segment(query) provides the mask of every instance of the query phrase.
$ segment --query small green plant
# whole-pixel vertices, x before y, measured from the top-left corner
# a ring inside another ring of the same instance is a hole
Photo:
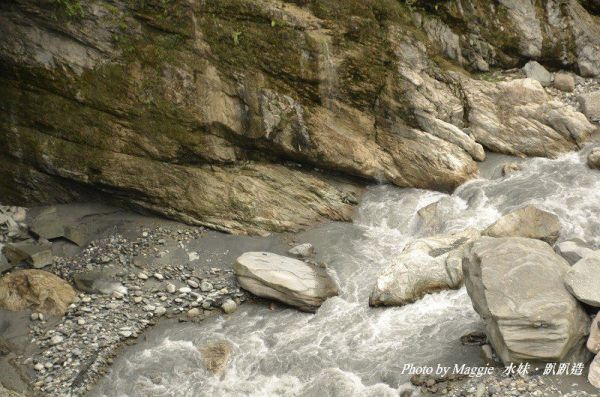
[[[242,33],[242,32],[237,31],[232,33],[232,37],[234,44],[235,45],[239,45],[239,40]]]
[[[79,0],[53,0],[53,2],[65,12],[68,17],[72,17],[77,16],[84,17],[84,10]]]

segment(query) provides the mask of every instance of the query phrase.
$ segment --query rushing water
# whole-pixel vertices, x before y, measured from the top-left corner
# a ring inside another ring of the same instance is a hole
[[[440,233],[459,231],[467,227],[484,228],[505,212],[529,203],[556,213],[561,219],[561,239],[578,237],[600,247],[600,172],[587,169],[584,157],[589,149],[553,160],[531,159],[522,162],[523,170],[507,178],[498,177],[498,170],[506,159],[497,156],[482,165],[482,178],[465,184],[452,195],[414,189],[400,189],[389,186],[372,187],[364,197],[352,224],[331,223],[305,233],[300,238],[315,244],[319,259],[336,270],[342,292],[340,296],[327,300],[315,315],[282,308],[271,310],[259,304],[243,305],[235,314],[209,319],[200,324],[179,324],[150,333],[148,341],[130,349],[116,361],[110,373],[92,394],[102,396],[266,396],[270,395],[309,396],[397,396],[402,389],[409,387],[409,376],[401,372],[405,363],[418,365],[464,363],[481,366],[477,348],[461,346],[459,336],[483,327],[464,289],[433,294],[409,306],[372,309],[368,307],[368,296],[377,274],[410,240],[426,234],[415,212],[419,209],[441,199],[439,216],[433,229]],[[233,347],[231,359],[224,374],[217,376],[204,369],[199,347],[209,342],[227,340]]]

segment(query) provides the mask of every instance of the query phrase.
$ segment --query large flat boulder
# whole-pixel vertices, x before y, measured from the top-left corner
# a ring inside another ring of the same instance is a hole
[[[257,296],[274,299],[295,307],[303,311],[314,312],[327,298],[338,295],[339,291],[338,286],[326,269],[295,259],[267,252],[247,252],[240,256],[234,264],[234,270],[238,281],[242,287]]]
[[[0,307],[12,311],[17,311],[29,309],[46,314],[57,315],[63,315],[67,311],[68,307],[73,301],[76,295],[75,291],[66,281],[51,273],[42,270],[32,269],[14,271],[0,278]]]
[[[424,295],[442,290],[459,288],[463,281],[463,274],[461,264],[464,245],[481,235],[475,230],[468,230],[463,232],[449,235],[440,235],[417,240],[407,246],[401,255],[392,262],[378,277],[372,290],[369,302],[371,306],[400,306],[411,303],[423,297]]]
[[[554,244],[558,238],[560,233],[560,222],[558,216],[549,212],[539,209],[534,206],[529,205],[511,212],[503,216],[483,232],[484,235],[492,237],[522,237],[542,240],[550,244]]]
[[[539,240],[522,238],[497,238],[483,237],[466,246],[463,261],[466,287],[475,309],[486,323],[486,333],[497,354],[505,364],[512,362],[552,362],[583,361],[588,353],[583,349],[589,329],[589,319],[582,307],[565,288],[563,278],[570,267],[566,261],[554,252],[549,245]]]
[[[595,307],[600,307],[600,255],[593,255],[585,257],[572,266],[565,276],[565,283],[566,287],[572,294],[576,298],[582,302]]]

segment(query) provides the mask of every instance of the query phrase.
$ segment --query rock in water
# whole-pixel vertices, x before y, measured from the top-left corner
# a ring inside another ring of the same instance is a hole
[[[529,361],[538,362],[551,362],[584,361],[587,354],[583,348],[589,329],[589,319],[582,307],[565,288],[563,278],[569,267],[568,263],[554,252],[549,245],[539,240],[522,238],[495,238],[483,237],[466,246],[463,261],[466,287],[475,309],[486,323],[486,332],[495,351],[504,363]]]
[[[573,76],[567,73],[558,73],[555,75],[554,84],[555,88],[561,91],[566,92],[573,92],[575,88],[575,80]]]
[[[221,374],[225,368],[231,353],[231,345],[226,342],[222,341],[209,344],[199,349],[202,355],[202,359],[204,364],[206,368],[212,372],[217,375]]]
[[[303,311],[314,312],[327,298],[338,295],[339,291],[337,284],[325,269],[294,259],[267,252],[247,252],[240,256],[234,264],[234,271],[241,286],[257,296],[274,299],[296,307]]]
[[[565,285],[575,298],[582,302],[595,307],[600,307],[600,255],[592,255],[584,258],[577,262],[567,273],[565,277]]]
[[[301,257],[308,257],[314,254],[314,248],[312,244],[308,243],[304,243],[296,246],[292,248],[288,251],[289,254]]]
[[[378,276],[370,296],[369,304],[373,306],[386,305],[391,306],[395,305],[399,306],[411,303],[421,298],[426,294],[443,290],[457,288],[462,285],[463,277],[461,263],[464,245],[480,236],[479,232],[475,230],[468,230],[461,233],[446,235],[440,235],[417,240],[407,246],[400,256]]]
[[[594,359],[590,365],[589,367],[588,380],[594,387],[600,388],[600,354],[598,354]]]
[[[3,253],[10,262],[16,265],[24,261],[36,268],[44,267],[53,263],[53,256],[51,246],[51,244],[37,241],[30,240],[28,241],[7,244],[3,249]]]
[[[595,318],[592,322],[590,329],[590,335],[587,342],[587,347],[589,351],[595,354],[600,353],[600,313],[598,313]]]
[[[568,261],[572,265],[573,265],[583,258],[589,255],[592,255],[596,252],[588,247],[587,247],[585,242],[579,239],[572,239],[556,244],[554,248],[556,253],[560,255]]]
[[[45,271],[33,269],[21,270],[3,276],[0,280],[0,307],[8,310],[15,311],[30,309],[46,314],[57,315],[64,315],[68,307],[72,302],[76,295],[75,291],[67,282],[51,273]]]
[[[554,244],[558,238],[560,233],[560,223],[559,219],[556,215],[529,205],[518,209],[502,217],[485,230],[483,234],[492,237],[522,237],[538,239],[542,240],[550,244]]]
[[[600,148],[594,148],[589,154],[587,159],[587,163],[590,168],[595,169],[599,169],[600,171]]]
[[[535,61],[530,61],[522,68],[527,77],[535,80],[539,81],[542,86],[547,87],[552,84],[552,74],[545,69],[542,65]]]

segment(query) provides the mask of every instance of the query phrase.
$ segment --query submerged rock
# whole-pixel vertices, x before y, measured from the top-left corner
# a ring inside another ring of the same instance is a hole
[[[539,209],[531,205],[529,205],[513,211],[508,214],[503,216],[483,232],[484,235],[492,237],[523,237],[543,240],[550,244],[554,244],[558,238],[560,233],[560,222],[558,216],[549,212]]]
[[[46,314],[57,315],[64,315],[70,305],[73,301],[76,295],[75,291],[67,282],[51,273],[45,271],[33,269],[21,270],[7,274],[0,279],[0,307],[8,310],[15,311],[30,309]]]
[[[478,237],[480,233],[475,230],[468,230],[463,232],[449,235],[440,235],[416,240],[408,245],[399,257],[379,275],[371,292],[369,302],[371,306],[385,305],[390,306],[399,306],[411,303],[421,298],[426,294],[442,290],[459,288],[463,281],[463,274],[461,265],[462,249],[467,243]]]
[[[3,248],[3,252],[6,257],[13,265],[17,265],[24,261],[36,268],[41,268],[49,265],[53,263],[53,256],[51,244],[47,242],[29,240],[27,241],[6,244]]]
[[[502,167],[502,175],[504,176],[508,176],[516,173],[522,170],[522,166],[515,162],[511,162],[511,163],[504,164]]]
[[[294,259],[267,252],[246,252],[237,259],[233,267],[238,280],[242,287],[257,296],[274,299],[295,307],[303,311],[314,312],[327,298],[338,295],[339,291],[337,284],[326,269]]]
[[[570,268],[567,262],[555,253],[549,245],[539,240],[516,237],[512,238],[497,238],[483,237],[465,247],[463,262],[466,287],[475,309],[486,323],[486,333],[497,354],[504,363],[529,361],[538,362],[568,362],[585,361],[586,354],[583,348],[589,329],[589,319],[582,307],[571,295],[564,286],[563,277]]]
[[[288,251],[289,254],[301,257],[309,257],[313,255],[314,253],[314,248],[312,244],[308,243],[304,243],[296,246],[292,248]]]
[[[221,341],[208,344],[199,349],[201,353],[204,366],[214,374],[218,375],[222,373],[226,367],[228,361],[231,354],[232,348],[229,342]]]
[[[572,266],[565,276],[565,284],[568,290],[580,301],[594,307],[600,307],[600,255],[593,255],[585,257]]]
[[[590,168],[595,169],[599,169],[600,171],[600,148],[594,148],[589,154],[587,159],[587,163]]]

